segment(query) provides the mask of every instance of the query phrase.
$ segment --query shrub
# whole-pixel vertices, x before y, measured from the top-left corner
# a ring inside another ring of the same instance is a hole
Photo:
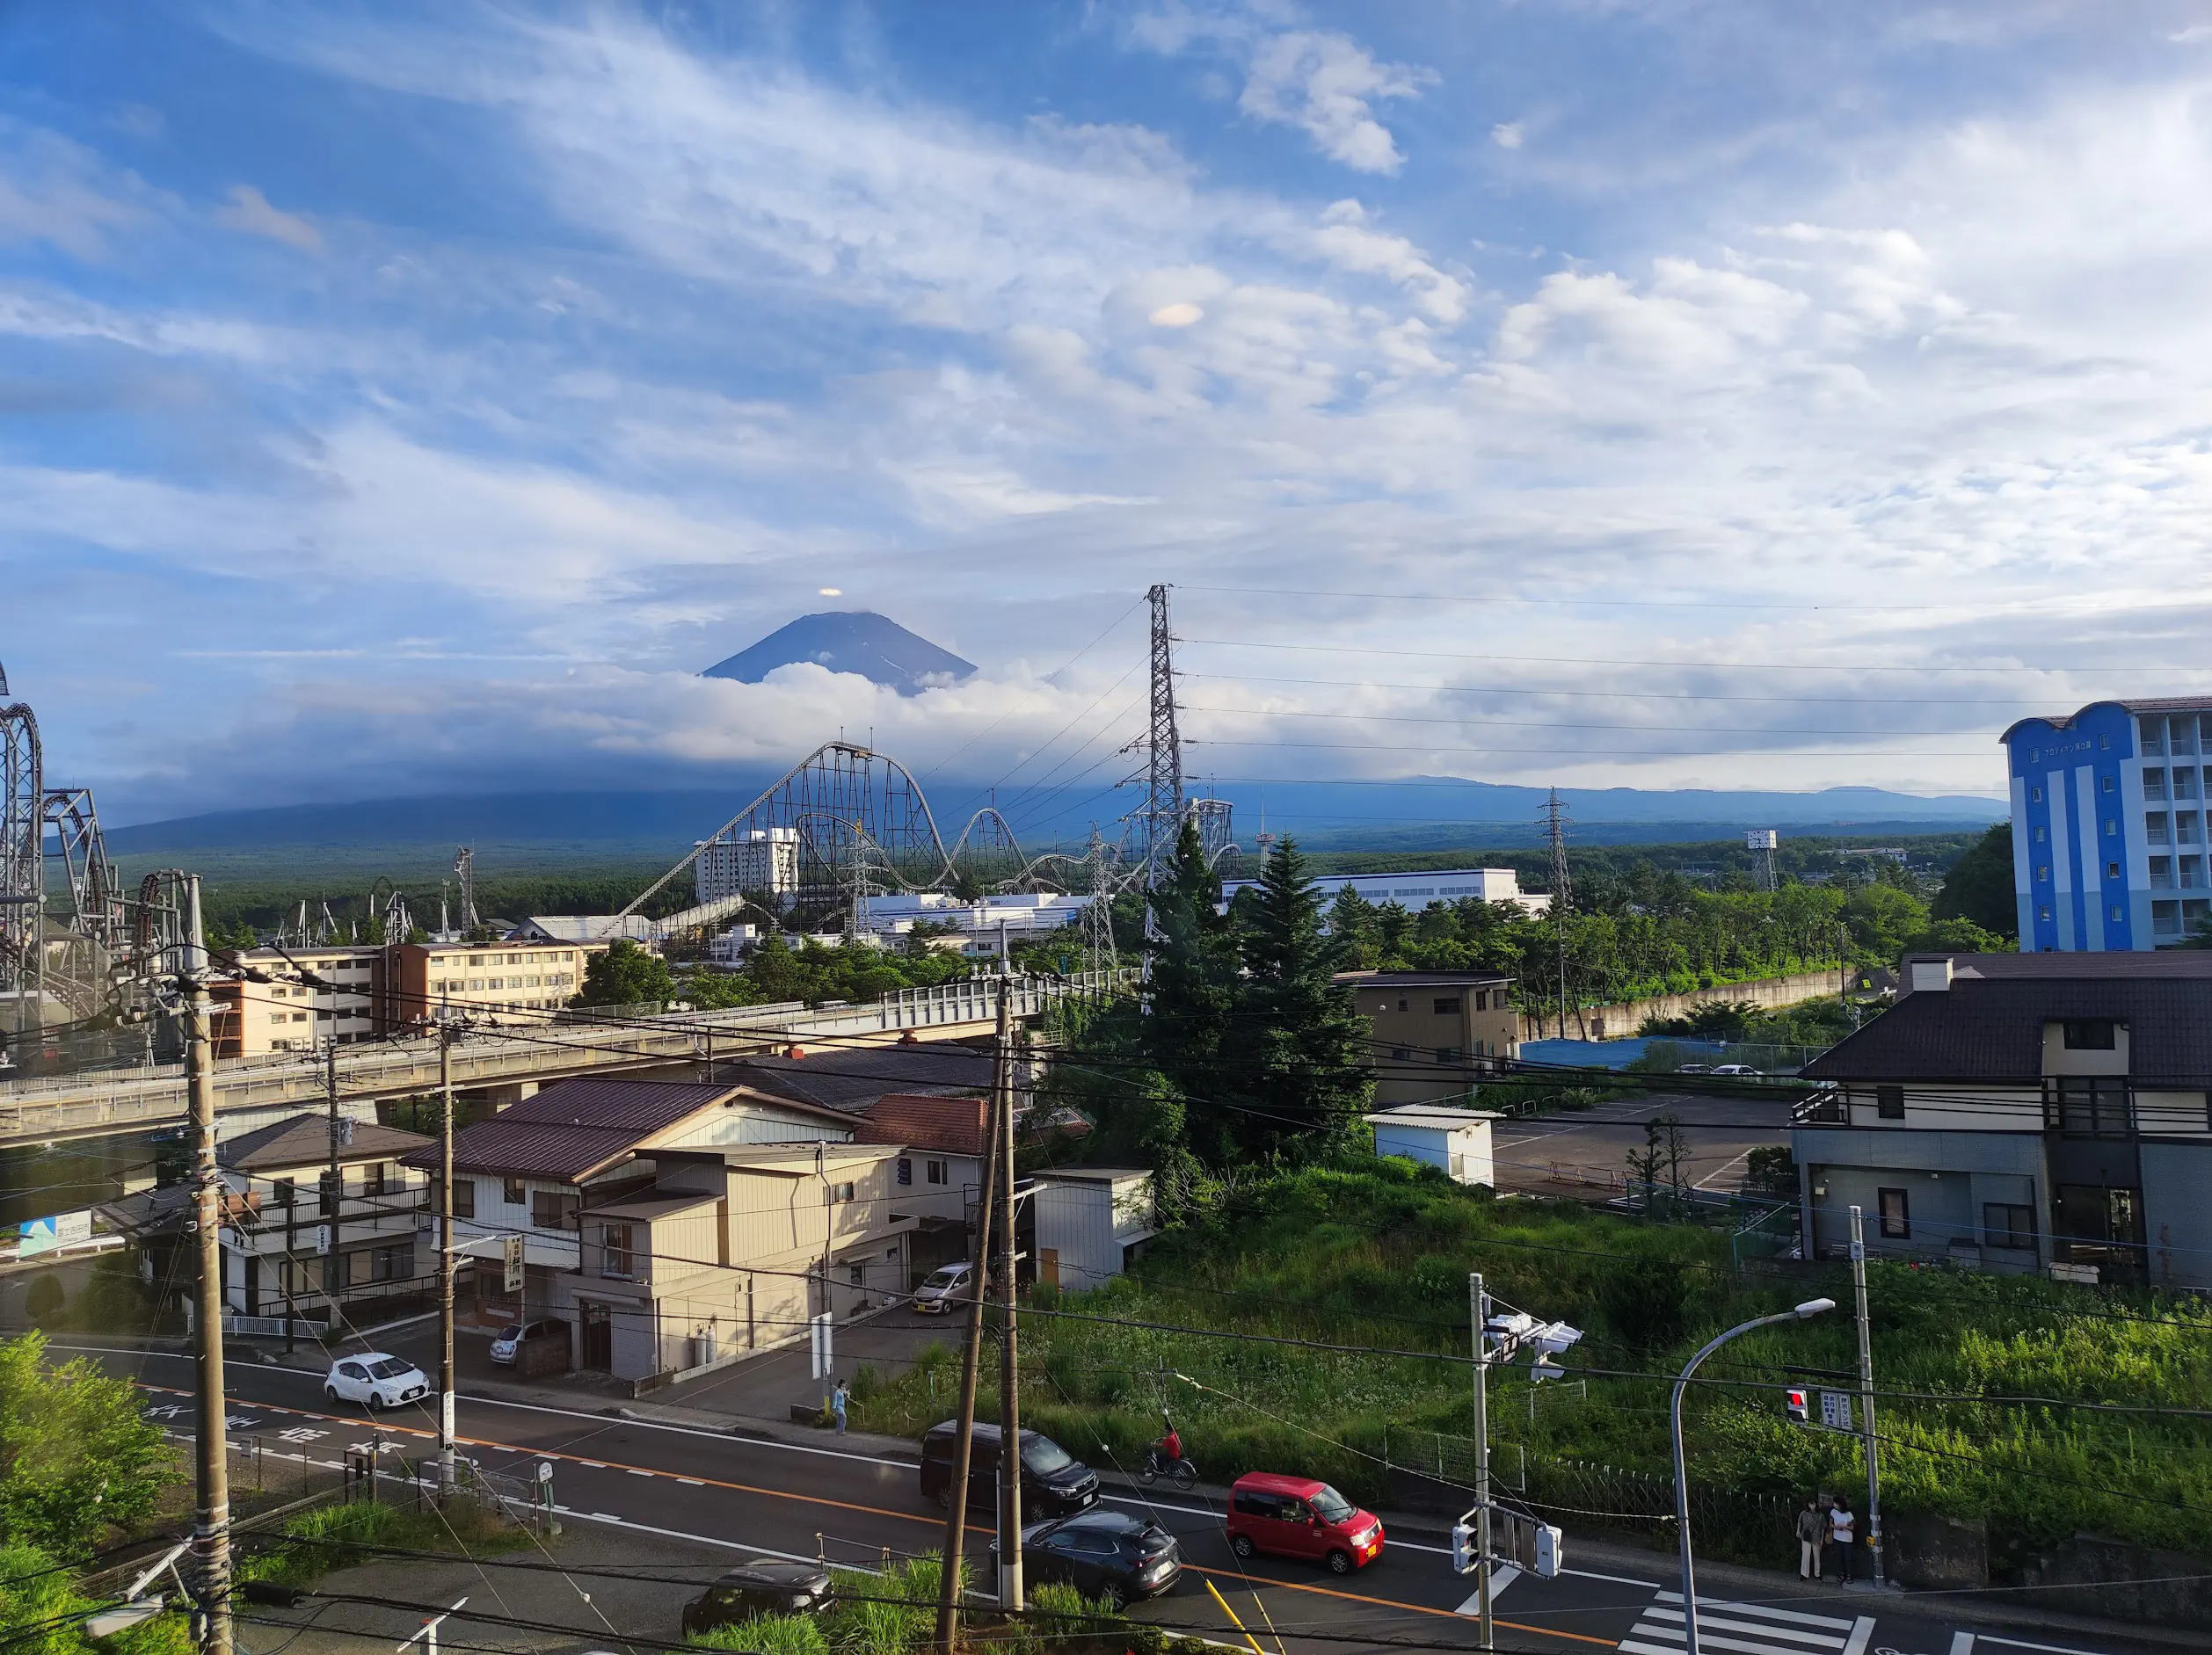
[[[829,1646],[820,1625],[812,1616],[778,1615],[758,1616],[733,1625],[725,1625],[704,1633],[694,1633],[687,1641],[695,1647],[748,1652],[752,1655],[826,1655]]]
[[[25,1303],[25,1312],[33,1321],[44,1322],[56,1316],[65,1303],[65,1291],[57,1274],[48,1271],[40,1274],[27,1289]]]
[[[1621,1343],[1641,1354],[1675,1344],[1684,1335],[1686,1316],[1686,1284],[1682,1267],[1672,1259],[1650,1256],[1623,1259],[1603,1279],[1598,1300],[1608,1326]]]

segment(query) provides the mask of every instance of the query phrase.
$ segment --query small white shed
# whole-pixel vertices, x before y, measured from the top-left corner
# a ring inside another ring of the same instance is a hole
[[[1495,1112],[1463,1109],[1430,1104],[1409,1104],[1367,1114],[1364,1119],[1374,1129],[1376,1154],[1379,1157],[1402,1157],[1440,1167],[1456,1182],[1495,1187],[1492,1141],[1492,1121],[1497,1118]]]
[[[1135,1249],[1157,1231],[1153,1173],[1147,1169],[1073,1166],[1038,1174],[1033,1179],[1034,1245],[1037,1281],[1075,1293],[1088,1290],[1121,1274]]]

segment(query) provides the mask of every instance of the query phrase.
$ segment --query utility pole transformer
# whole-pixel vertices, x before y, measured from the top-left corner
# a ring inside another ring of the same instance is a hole
[[[1544,817],[1550,855],[1551,907],[1555,933],[1557,954],[1559,1038],[1567,1038],[1568,984],[1568,927],[1571,897],[1571,882],[1566,851],[1565,828],[1571,824],[1555,786],[1550,789]]]
[[[197,1391],[195,1515],[192,1544],[203,1655],[234,1655],[226,1427],[227,1405],[222,1326],[223,1289],[221,1237],[223,1187],[216,1157],[216,1124],[209,1003],[199,878],[187,875],[185,882],[187,905],[184,982],[187,1001],[186,1078],[194,1145],[193,1211],[198,1268],[194,1318]]]

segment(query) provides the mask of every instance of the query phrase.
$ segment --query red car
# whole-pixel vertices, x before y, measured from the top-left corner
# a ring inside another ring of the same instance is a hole
[[[1385,1539],[1382,1523],[1372,1513],[1353,1506],[1328,1484],[1309,1478],[1266,1473],[1248,1473],[1233,1485],[1226,1528],[1232,1549],[1241,1560],[1262,1552],[1324,1562],[1335,1574],[1348,1574],[1381,1555]]]

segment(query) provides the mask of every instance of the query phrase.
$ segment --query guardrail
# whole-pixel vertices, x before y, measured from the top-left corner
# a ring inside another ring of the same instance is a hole
[[[753,1007],[671,1015],[666,1027],[570,1020],[576,1013],[555,1013],[529,1026],[529,1034],[475,1033],[449,1055],[453,1084],[463,1089],[704,1059],[710,1042],[724,1033],[760,1044],[993,1023],[1003,982],[1015,1017],[1034,1017],[1057,998],[1118,991],[1137,976],[1127,970],[1061,977],[970,978],[929,989],[899,991],[873,1004],[818,1008]],[[16,1082],[0,1087],[0,1145],[16,1140],[85,1136],[180,1123],[187,1117],[182,1068],[164,1065],[164,1073],[119,1078],[113,1071]],[[433,1092],[440,1081],[438,1041],[429,1034],[337,1051],[340,1098],[386,1098]],[[321,1103],[328,1094],[323,1054],[222,1062],[215,1075],[217,1113]]]

